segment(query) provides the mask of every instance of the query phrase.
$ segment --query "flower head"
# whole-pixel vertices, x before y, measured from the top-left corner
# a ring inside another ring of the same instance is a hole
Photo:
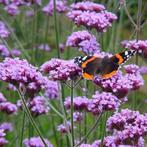
[[[12,131],[13,129],[13,127],[11,123],[5,122],[6,123],[2,123],[0,126],[0,129],[3,129],[6,133],[8,131]]]
[[[92,11],[99,12],[103,10],[105,10],[105,9],[104,5],[98,4],[93,2],[87,1],[83,2],[73,3],[71,6],[72,9],[75,10],[88,11]]]
[[[40,50],[47,51],[47,52],[51,50],[50,46],[47,44],[40,44],[38,47]]]
[[[6,6],[5,5],[5,9],[9,15],[13,16],[19,14],[20,12],[18,6],[14,3],[12,3],[10,4]]]
[[[71,131],[71,122],[69,121],[65,122],[67,123],[61,124],[57,127],[57,130],[62,133],[68,133],[66,132]]]
[[[38,116],[39,115],[48,113],[48,112],[50,109],[47,105],[44,97],[38,96],[34,97],[29,103],[29,107],[31,111],[34,116]]]
[[[90,29],[94,28],[99,32],[106,32],[107,29],[111,26],[113,21],[117,19],[117,16],[116,15],[112,13],[107,11],[103,11],[99,13],[94,12],[84,11],[84,12],[80,10],[73,10],[69,12],[68,12],[67,16],[79,26],[81,25],[85,26],[85,27]]]
[[[10,33],[3,22],[1,20],[0,22],[0,37],[3,38],[8,38],[8,37]]]
[[[81,69],[75,64],[73,60],[69,60],[55,59],[51,59],[51,60],[46,62],[41,66],[41,70],[45,72],[45,73],[49,73],[50,78],[54,80],[61,80],[61,81],[70,79],[74,79],[78,76],[80,75],[81,71]]]
[[[89,98],[83,97],[79,97],[81,96],[77,97],[74,97],[73,102],[74,110],[87,110],[89,100],[87,99]],[[70,109],[71,105],[71,98],[69,97],[67,97],[64,102],[64,104],[66,108],[66,109]]]
[[[9,57],[10,55],[10,53],[6,46],[2,44],[0,44],[0,52],[3,57]]]
[[[93,98],[89,100],[88,109],[91,112],[95,115],[99,114],[103,111],[115,110],[119,107],[120,103],[119,99],[115,96],[110,93],[106,92],[99,93],[97,90],[96,93],[91,97]]]
[[[56,11],[60,13],[66,12],[68,8],[66,5],[66,1],[64,0],[56,0]],[[50,0],[50,2],[41,10],[46,14],[53,15],[54,9],[54,0]]]
[[[41,139],[39,138],[41,137],[32,137],[28,139],[26,139],[22,142],[24,143],[26,147],[45,147],[45,146]],[[46,139],[44,139],[44,140],[47,145],[47,147],[53,147],[53,145]]]
[[[95,36],[91,34],[87,31],[84,30],[84,31],[73,32],[68,38],[66,44],[66,46],[77,47],[79,48],[79,50],[86,54],[94,54],[94,53],[99,51],[100,47],[99,43],[96,40]]]
[[[10,102],[6,102],[8,101],[4,102],[1,102],[0,105],[0,111],[2,111],[8,114],[13,114],[17,112],[17,106],[14,104]]]
[[[30,64],[25,60],[21,60],[18,58],[10,59],[12,58],[5,58],[5,60],[4,61],[0,63],[0,80],[3,81],[10,83],[16,86],[16,87],[20,86],[25,88],[27,90],[28,94],[30,94],[32,95],[40,90],[46,83],[46,82],[48,79],[41,74],[35,67]]]

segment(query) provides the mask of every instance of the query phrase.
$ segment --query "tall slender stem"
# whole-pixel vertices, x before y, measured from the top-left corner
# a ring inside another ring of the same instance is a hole
[[[47,147],[47,146],[44,140],[40,131],[33,118],[30,111],[27,106],[26,103],[24,95],[18,88],[17,90],[19,95],[22,101],[23,106],[28,118],[29,118],[30,121],[32,125],[36,130],[43,143],[45,146],[46,147]]]
[[[108,115],[108,113],[107,111],[104,115],[102,126],[102,130],[101,141],[101,147],[103,147],[103,142],[104,138],[106,135],[106,123]]]
[[[70,110],[71,114],[71,128],[72,142],[73,147],[74,145],[74,126],[73,115],[74,111],[73,100],[74,88],[73,84],[74,86],[74,82],[72,79],[71,84],[71,94],[70,92],[71,98],[71,112]]]
[[[55,27],[56,41],[56,45],[58,58],[60,58],[60,54],[59,43],[59,34],[58,29],[57,20],[56,7],[56,0],[54,0],[54,21]]]
[[[23,145],[23,139],[24,133],[25,121],[25,111],[23,111],[22,124],[21,132],[20,141],[20,147],[24,146]]]
[[[87,114],[88,113],[84,112],[84,135],[88,134],[87,133]],[[85,84],[85,95],[87,98],[88,94],[88,90],[87,92],[88,86],[88,81],[86,79]],[[86,138],[85,140],[85,144],[87,142]]]
[[[77,147],[83,143],[94,130],[99,122],[100,119],[103,113],[101,113],[97,118],[97,119],[94,125],[89,129],[87,133],[83,138],[75,147]]]
[[[136,31],[136,40],[138,43],[138,41],[140,37],[141,22],[141,12],[142,4],[142,0],[138,0],[138,6],[137,19],[136,24],[137,22]],[[136,109],[137,103],[137,97],[136,93],[134,93],[133,104],[133,108]],[[136,62],[137,66],[139,63],[138,54],[136,54],[135,64]]]

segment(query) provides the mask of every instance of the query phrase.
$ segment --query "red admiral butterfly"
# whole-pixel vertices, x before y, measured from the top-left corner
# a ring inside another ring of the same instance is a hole
[[[94,76],[98,74],[99,74],[103,77],[102,78],[106,79],[110,78],[114,75],[115,75],[119,67],[132,56],[136,53],[136,51],[130,50],[129,50],[113,55],[115,56],[110,57],[106,56],[103,58],[98,57],[94,55],[95,56],[93,56],[75,57],[74,62],[75,63],[79,65],[82,69],[82,74],[83,78],[90,80],[93,80]]]

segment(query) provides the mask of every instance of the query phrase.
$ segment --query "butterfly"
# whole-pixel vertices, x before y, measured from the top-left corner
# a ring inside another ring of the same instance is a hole
[[[103,58],[98,57],[94,55],[90,56],[86,56],[82,57],[83,56],[75,57],[74,59],[74,63],[78,64],[78,66],[82,68],[82,77],[88,80],[93,80],[96,74],[97,75],[101,75],[102,78],[105,79],[111,78],[112,76],[116,75],[117,71],[122,64],[124,63],[132,56],[137,52],[133,50],[127,50],[116,54],[111,57],[106,56]]]

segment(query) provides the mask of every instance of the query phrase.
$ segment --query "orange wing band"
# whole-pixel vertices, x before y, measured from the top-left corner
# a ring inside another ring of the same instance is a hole
[[[116,71],[117,73],[116,69],[115,71],[112,71],[112,72],[108,74],[102,75],[102,78],[106,79],[110,78],[115,75],[116,75]]]
[[[86,74],[88,73],[84,73],[82,74],[83,78],[84,78],[88,80],[93,80],[94,76],[92,75]]]
[[[87,64],[88,63],[92,61],[98,57],[94,56],[93,57],[86,61],[82,64],[82,68],[85,68]]]
[[[118,59],[119,59],[118,65],[119,64],[120,64],[124,62],[124,60],[121,55],[117,54],[114,56]]]

